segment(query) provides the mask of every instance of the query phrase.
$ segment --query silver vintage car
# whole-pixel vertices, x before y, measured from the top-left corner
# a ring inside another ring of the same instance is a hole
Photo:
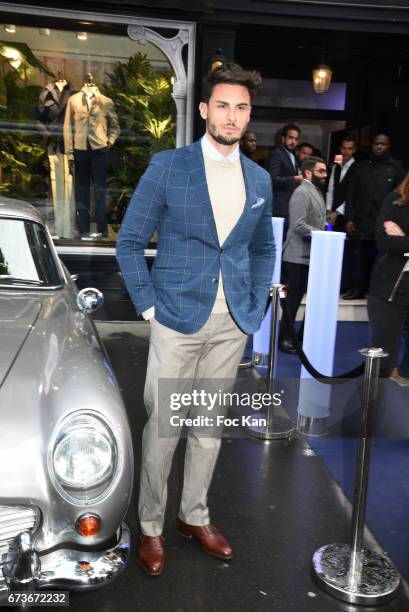
[[[130,544],[129,530],[123,521],[131,497],[133,477],[133,459],[131,437],[127,418],[116,380],[93,323],[88,315],[102,298],[97,290],[85,289],[78,293],[75,284],[58,257],[48,232],[35,208],[0,196],[0,601],[14,591],[63,590],[92,589],[110,582],[126,565]]]

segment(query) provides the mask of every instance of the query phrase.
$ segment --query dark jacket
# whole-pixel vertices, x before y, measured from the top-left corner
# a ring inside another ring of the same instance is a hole
[[[388,155],[381,158],[372,157],[360,163],[356,168],[353,179],[350,183],[347,194],[346,221],[353,221],[356,227],[357,234],[362,238],[371,239],[375,238],[376,221],[381,205],[387,194],[394,190],[404,178],[406,173],[401,162]]]
[[[395,191],[386,197],[384,203],[378,216],[376,230],[376,239],[379,252],[375,262],[372,274],[369,293],[374,296],[388,300],[392,300],[397,289],[403,281],[406,285],[409,281],[409,277],[402,278],[401,273],[404,266],[408,259],[404,254],[409,252],[409,205],[401,206],[397,203],[399,196]],[[402,237],[398,236],[388,236],[384,231],[384,221],[392,221],[400,226],[406,235]],[[409,275],[408,271],[404,274]]]
[[[57,152],[64,153],[63,126],[68,99],[74,92],[73,86],[68,82],[64,87],[61,92],[55,83],[50,83],[41,91],[38,102],[37,111],[37,125],[45,137],[48,147],[48,153],[53,154]]]
[[[270,174],[272,180],[273,192],[273,215],[275,216],[288,218],[289,214],[289,201],[292,194],[299,184],[292,178],[299,173],[297,159],[295,156],[295,160],[297,167],[296,171],[288,154],[283,146],[278,146],[272,150],[267,161],[266,169]]]

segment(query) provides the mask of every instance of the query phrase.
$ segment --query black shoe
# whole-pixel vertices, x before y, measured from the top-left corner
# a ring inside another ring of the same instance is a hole
[[[365,299],[366,295],[365,293],[357,291],[352,291],[347,294],[346,293],[343,297],[344,300],[352,300]]]
[[[291,354],[296,354],[296,350],[291,340],[287,339],[288,340],[284,340],[280,341],[279,345],[279,349],[283,352]]]

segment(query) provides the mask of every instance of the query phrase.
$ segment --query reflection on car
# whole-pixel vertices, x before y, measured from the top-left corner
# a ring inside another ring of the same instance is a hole
[[[130,500],[133,478],[133,457],[129,426],[116,379],[89,314],[102,303],[102,295],[96,289],[85,289],[78,293],[74,283],[58,257],[47,230],[36,210],[27,204],[0,197],[0,521],[0,600],[11,591],[90,589],[109,583],[125,566],[129,555],[129,530],[123,521]]]

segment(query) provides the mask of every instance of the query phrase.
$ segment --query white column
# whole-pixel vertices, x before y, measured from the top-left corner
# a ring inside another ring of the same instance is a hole
[[[313,231],[309,271],[303,345],[304,352],[314,368],[324,375],[333,376],[333,370],[338,314],[340,289],[345,233],[337,232]],[[329,416],[329,409],[331,393],[331,387],[312,378],[306,369],[302,366],[300,384],[298,412],[301,417],[324,419]]]
[[[176,108],[176,148],[181,147],[185,145],[186,139],[186,83],[180,83],[180,81],[176,81],[173,87],[172,96],[175,102]]]

